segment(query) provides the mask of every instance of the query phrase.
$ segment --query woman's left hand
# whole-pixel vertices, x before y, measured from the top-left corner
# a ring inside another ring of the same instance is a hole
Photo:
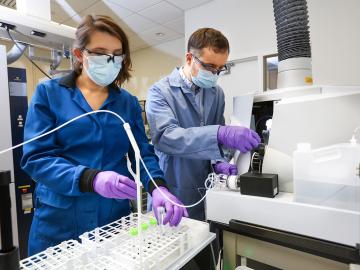
[[[163,222],[164,225],[168,223],[172,226],[178,226],[183,216],[184,217],[188,217],[188,213],[185,207],[181,207],[174,204],[164,197],[163,194],[167,197],[172,201],[180,205],[184,205],[181,201],[168,191],[168,189],[164,187],[159,187],[155,189],[154,189],[152,193],[152,200],[153,210],[156,217],[159,222],[159,218],[157,215],[157,211],[158,207],[164,207],[166,211],[166,214],[164,219]]]

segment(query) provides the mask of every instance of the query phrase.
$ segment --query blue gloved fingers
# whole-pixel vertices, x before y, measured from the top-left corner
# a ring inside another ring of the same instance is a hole
[[[230,164],[223,162],[220,162],[216,163],[214,167],[215,173],[220,174],[224,174],[228,175],[229,168]]]
[[[226,175],[232,175],[234,174],[234,170],[237,172],[236,166],[232,164],[228,164],[230,163],[226,164],[228,165],[226,169],[227,170]]]
[[[119,178],[120,182],[132,188],[136,189],[137,187],[137,186],[134,180],[132,180],[126,177],[123,177]]]
[[[221,162],[217,162],[219,163],[215,164],[214,169],[215,173],[219,174],[232,175],[237,174],[237,170],[236,165],[230,164],[231,163]]]
[[[129,198],[129,194],[125,193],[121,190],[119,189],[115,186],[110,186],[109,191],[110,189],[111,195],[112,196],[108,198],[121,199],[125,199]]]
[[[180,222],[182,217],[183,211],[181,207],[174,205],[173,208],[174,209],[174,213],[170,221],[170,226],[178,226],[178,225]]]
[[[237,149],[242,153],[246,153],[247,151],[244,145],[240,145]]]
[[[229,169],[229,175],[237,175],[238,173],[238,171],[236,165],[232,165]]]
[[[174,213],[173,204],[167,201],[165,203],[166,214],[165,217],[163,221],[163,225],[166,225],[171,219]]]
[[[250,151],[251,150],[258,147],[259,143],[255,138],[251,137],[248,142],[249,142],[249,143],[251,147]]]
[[[159,221],[157,208],[161,206],[153,203],[152,206],[153,212],[155,217],[158,222],[159,225]]]
[[[246,151],[242,153],[245,153],[251,151],[252,149],[251,143],[248,141],[247,141],[243,143],[243,146],[245,150]]]
[[[251,129],[252,137],[259,143],[261,143],[261,139],[259,135],[258,136],[257,132],[256,132],[252,130]]]
[[[118,187],[114,187],[113,190],[113,198],[118,199],[129,199],[131,200],[136,199],[136,192],[135,194],[131,194],[127,193],[122,190],[117,188]]]
[[[135,188],[132,187],[122,183],[123,182],[117,182],[115,189],[127,195],[127,197],[136,198],[137,193],[136,186],[135,187]]]
[[[247,128],[243,128],[242,134],[243,134],[245,139],[249,139],[251,136],[251,129]]]

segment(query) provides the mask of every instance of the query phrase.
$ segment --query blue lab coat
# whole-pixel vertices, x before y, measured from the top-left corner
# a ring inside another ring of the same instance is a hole
[[[36,182],[36,190],[34,196],[36,210],[34,216],[29,237],[29,255],[39,252],[50,246],[54,246],[65,240],[77,239],[80,234],[111,222],[129,214],[130,210],[129,200],[118,200],[105,198],[94,192],[80,192],[79,187],[79,179],[86,168],[102,170],[110,170],[132,178],[127,168],[126,154],[128,153],[133,165],[135,165],[133,150],[127,136],[119,119],[109,113],[99,113],[81,118],[58,131],[24,146],[21,166]],[[73,73],[63,78],[50,80],[39,84],[30,104],[25,125],[25,141],[48,131],[81,114],[92,111],[81,92],[76,86],[75,81],[76,75]],[[164,178],[152,145],[148,144],[141,115],[141,109],[137,99],[125,90],[111,85],[109,89],[109,96],[100,109],[110,110],[120,115],[131,127],[145,163],[154,178]],[[141,173],[141,179],[145,188],[149,188],[149,179],[143,167]]]
[[[224,109],[225,103],[223,90],[218,86],[207,89],[203,89],[203,115],[196,103],[193,91],[180,76],[178,69],[175,69],[171,74],[153,85],[149,90],[146,105],[146,112],[151,131],[152,141],[155,147],[155,151],[160,160],[160,166],[164,173],[167,180],[167,184],[171,192],[175,195],[185,204],[192,204],[197,201],[205,194],[204,183],[209,173],[212,172],[211,160],[218,160],[223,159],[223,153],[217,142],[217,134],[219,125],[224,125]],[[204,203],[196,207],[188,209],[189,214],[191,218],[195,218],[200,220],[204,220]]]

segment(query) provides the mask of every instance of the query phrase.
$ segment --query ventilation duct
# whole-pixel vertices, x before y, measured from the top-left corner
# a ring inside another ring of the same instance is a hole
[[[273,6],[275,18],[277,38],[278,57],[279,61],[278,68],[278,88],[282,88],[307,85],[312,84],[311,55],[310,38],[308,22],[308,12],[306,0],[273,0]]]
[[[8,8],[15,9],[16,11],[16,0],[0,0],[0,5]]]
[[[27,45],[23,43],[18,42],[18,43],[13,45],[13,46],[7,54],[7,64],[11,64],[18,60],[23,54],[27,47]]]

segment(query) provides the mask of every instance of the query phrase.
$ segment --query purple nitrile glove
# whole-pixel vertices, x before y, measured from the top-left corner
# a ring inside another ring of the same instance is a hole
[[[217,162],[214,166],[214,170],[216,174],[233,175],[237,175],[238,171],[237,172],[237,167],[236,165],[225,162]]]
[[[159,221],[157,214],[157,208],[160,207],[164,207],[166,211],[166,215],[163,221],[164,225],[168,223],[169,221],[170,226],[177,226],[180,222],[182,217],[188,217],[188,213],[186,209],[186,208],[175,205],[171,202],[166,199],[161,193],[159,189],[170,199],[176,203],[182,205],[184,204],[172,194],[169,192],[167,188],[163,187],[158,187],[160,188],[155,188],[152,193],[152,204],[154,213],[158,221]]]
[[[136,199],[137,192],[136,187],[136,183],[132,180],[127,177],[112,171],[103,171],[105,172],[100,172],[96,175],[94,179],[93,184],[94,191],[102,196],[107,198],[122,199],[129,199],[131,200]]]
[[[240,152],[245,153],[257,147],[261,141],[261,140],[257,133],[249,128],[238,126],[220,126],[218,132],[217,136],[218,142],[228,148],[240,150]]]

